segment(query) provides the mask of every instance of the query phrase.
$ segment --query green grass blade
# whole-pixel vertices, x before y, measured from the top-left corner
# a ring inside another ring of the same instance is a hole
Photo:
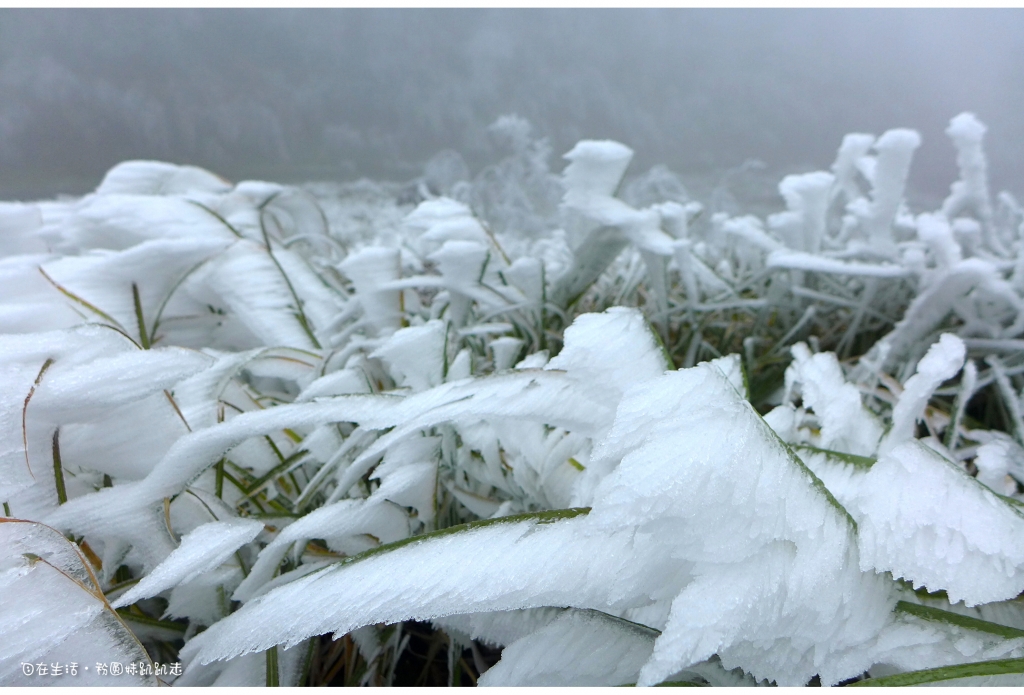
[[[921,685],[971,677],[1016,674],[1024,674],[1024,658],[1009,659],[977,662],[909,672],[876,678],[872,678],[850,684],[846,687],[893,687]]]
[[[477,520],[400,540],[382,545],[351,556],[339,559],[337,563],[333,563],[322,568],[318,572],[344,565],[352,564],[376,555],[393,551],[405,546],[433,539],[462,533],[485,527],[535,520],[540,524],[553,523],[559,521],[589,514],[590,507],[580,507],[527,513],[496,518]]]
[[[236,489],[244,494],[248,488],[240,481],[221,466],[221,472],[222,480],[226,480],[232,484]]]
[[[52,442],[53,465],[55,478],[56,490],[58,498],[58,503],[62,505],[67,502],[67,496],[61,461],[59,442],[59,427],[54,430]]]
[[[997,493],[993,493],[1002,501],[1019,511],[1024,509],[1024,503],[1020,500]]]
[[[1024,638],[1024,630],[1014,628],[932,607],[911,603],[904,601],[899,601],[895,607],[895,611],[909,614],[927,620],[935,621],[991,634],[1010,639]]]
[[[163,392],[172,407],[188,431],[192,433],[192,430],[179,407],[171,392],[164,388]]]
[[[258,493],[265,483],[274,478],[283,474],[286,469],[307,453],[306,449],[299,449],[284,459],[265,474],[255,479],[248,488],[245,496],[250,497]]]
[[[150,627],[164,629],[183,634],[186,630],[186,626],[182,623],[154,618],[134,612],[129,608],[120,608],[115,611],[122,619]]]
[[[219,498],[223,499],[224,467],[224,460],[222,457],[215,465],[215,495]]]
[[[150,337],[147,333],[140,297],[137,284],[132,282],[132,290],[134,307],[141,344],[144,349],[150,349]]]
[[[676,369],[674,362],[661,335],[647,318],[644,318],[644,327],[647,329],[658,348],[663,360],[665,369],[670,371]]]
[[[298,683],[301,686],[309,684],[310,675],[312,668],[315,653],[319,645],[319,639],[315,637],[307,640],[307,646],[300,677]]]
[[[68,290],[54,280],[39,266],[38,270],[50,284],[67,297],[109,322],[123,331],[123,326],[111,316],[81,297]]]
[[[266,651],[266,687],[280,687],[278,664],[278,654],[277,647],[273,646]]]
[[[163,314],[168,304],[173,296],[183,283],[197,270],[211,259],[207,258],[194,265],[179,278],[170,289],[162,301],[160,306],[156,312],[150,332],[150,340],[155,343],[158,339],[156,335],[159,327],[161,323]]]
[[[876,459],[832,450],[819,448],[811,445],[803,444],[794,444],[790,447],[796,450],[803,450],[812,453],[818,453],[823,454],[829,457],[838,459],[843,462],[851,464],[858,468],[866,470],[876,463]]]
[[[306,316],[302,307],[302,302],[294,288],[287,274],[273,253],[270,240],[264,220],[266,205],[270,203],[277,194],[260,206],[259,215],[259,221],[265,247],[268,255],[277,268],[293,299],[296,309],[295,317],[317,350],[323,348],[315,336],[311,324]]]
[[[857,530],[857,523],[845,508],[832,494],[824,484],[796,454],[793,446],[787,443],[764,421],[762,416],[748,403],[748,407],[760,418],[768,437],[774,440],[788,455],[793,463],[810,477],[812,483],[825,497],[832,506],[844,516],[853,529]]]
[[[193,200],[188,200],[189,203],[205,211],[222,223],[233,235],[241,239],[243,235],[222,216],[212,209],[203,204]]]
[[[708,684],[686,681],[666,681],[657,684],[653,687],[709,687]],[[628,683],[618,687],[636,687],[636,683]]]

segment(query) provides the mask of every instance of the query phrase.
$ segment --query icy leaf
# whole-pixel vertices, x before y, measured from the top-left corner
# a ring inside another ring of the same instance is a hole
[[[900,443],[913,437],[915,424],[923,415],[928,402],[936,388],[959,372],[964,363],[966,349],[963,342],[959,337],[948,333],[940,336],[939,340],[930,347],[925,357],[920,360],[915,374],[906,383],[892,413],[892,426],[879,447],[879,452],[884,454]]]
[[[48,254],[0,257],[0,287],[4,287],[4,293],[0,300],[0,334],[43,332],[71,327],[80,323],[82,319],[77,307],[71,302],[65,302],[61,296],[39,271],[41,265],[56,258]]]
[[[971,113],[964,112],[953,118],[945,132],[952,139],[957,150],[957,162],[960,173],[960,179],[952,185],[950,194],[943,203],[942,211],[946,218],[952,220],[966,209],[978,215],[986,231],[986,241],[991,249],[1001,255],[1005,253],[991,233],[992,207],[987,178],[987,161],[983,149],[983,141],[987,128]]]
[[[112,408],[90,422],[61,425],[60,442],[64,467],[74,470],[78,467],[100,471],[120,480],[139,480],[149,473],[178,438],[186,435],[189,429],[168,398],[168,394],[162,391],[145,398]]]
[[[201,371],[212,363],[211,358],[198,352],[179,348],[163,348],[146,351],[130,350],[118,355],[95,359],[85,364],[69,364],[56,360],[40,384],[31,404],[33,415],[46,419],[83,422],[101,416],[105,409],[116,407],[141,399],[171,387],[176,383]]]
[[[1024,556],[1012,539],[1024,530],[1024,517],[1018,509],[915,439],[896,446],[876,460],[801,446],[795,450],[857,522],[861,566],[862,570],[888,571],[930,591],[946,590],[952,602],[964,600],[968,606],[1013,598],[1024,589]]]
[[[435,250],[448,241],[472,241],[488,245],[492,242],[486,232],[467,206],[451,199],[443,197],[422,202],[403,221],[404,225],[420,232],[419,241],[421,247],[425,252]]]
[[[351,369],[344,369],[323,376],[310,383],[295,399],[296,403],[308,402],[317,398],[344,395],[362,394],[369,393],[371,389],[366,376],[362,371]]]
[[[884,584],[850,566],[857,556],[853,524],[815,478],[797,462],[718,370],[707,365],[664,375],[656,381],[630,391],[619,405],[615,424],[605,441],[595,448],[592,460],[623,458],[598,489],[590,522],[608,528],[624,523],[637,524],[640,532],[674,538],[672,556],[692,562],[693,580],[674,596],[668,621],[638,682],[652,685],[680,669],[717,653],[728,670],[738,665],[756,676],[794,684],[806,682],[815,671],[831,683],[844,677],[828,665],[847,649],[854,650],[880,627],[890,604]],[[743,608],[751,604],[776,606],[771,621]],[[802,651],[804,641],[830,645],[831,656]],[[728,422],[729,440],[716,438],[715,429]],[[674,414],[670,418],[650,419],[650,410]],[[787,584],[775,579],[779,572],[791,578]],[[829,638],[811,636],[818,630],[828,631]]]
[[[799,384],[804,406],[813,410],[820,423],[819,445],[823,448],[849,452],[860,455],[869,455],[874,453],[882,433],[882,427],[874,416],[862,405],[860,393],[856,387],[846,382],[837,359],[833,353],[819,353],[812,355],[805,344],[799,343],[791,348],[794,359],[786,371],[786,392],[792,393],[794,386]]]
[[[1008,477],[1011,467],[1010,446],[1011,442],[1003,440],[997,440],[982,445],[978,449],[974,462],[978,469],[977,480],[999,494],[1004,495],[1011,495],[1016,492],[1016,483]]]
[[[583,140],[579,142],[571,151],[563,156],[571,162],[563,172],[566,189],[570,192],[585,192],[611,196],[615,192],[633,155],[633,151],[624,145],[610,140],[600,141]]]
[[[460,327],[465,324],[470,306],[470,298],[477,295],[476,291],[490,258],[490,250],[482,243],[469,241],[447,241],[441,248],[431,254],[428,258],[436,264],[451,295],[449,310],[450,319],[455,326]]]
[[[503,371],[512,367],[525,342],[516,338],[506,337],[495,339],[491,343],[491,347],[494,357],[494,367],[495,371]]]
[[[157,161],[134,160],[120,163],[107,172],[96,193],[105,194],[173,195],[198,191],[221,193],[231,189],[228,182],[206,170],[192,166],[183,166]]]
[[[628,240],[617,227],[602,226],[589,231],[581,241],[572,261],[572,265],[557,281],[551,292],[551,299],[561,306],[568,306],[577,300],[619,254],[626,247]]]
[[[244,655],[226,662],[207,665],[189,664],[184,673],[173,683],[177,687],[246,687],[250,688],[270,686],[271,682],[268,678],[268,657],[266,653]],[[288,650],[276,649],[276,687],[293,687],[302,684],[298,682],[302,674],[304,660],[309,650],[303,645]]]
[[[752,245],[770,253],[781,250],[785,247],[764,231],[763,224],[758,218],[751,216],[728,219],[722,226],[723,233],[735,237],[742,243]]]
[[[0,602],[0,685],[156,685],[154,676],[104,675],[83,668],[99,662],[151,663],[145,650],[104,598],[98,582],[78,548],[53,529],[34,522],[0,518],[0,589],[5,597],[18,597]],[[78,676],[28,675],[22,671],[22,662],[34,664],[38,662],[69,664],[73,662],[79,665]]]
[[[927,244],[935,258],[939,271],[947,271],[962,260],[962,249],[956,241],[952,230],[947,219],[943,215],[922,214],[917,217],[916,222],[918,237]]]
[[[560,353],[546,364],[545,370],[563,370],[580,381],[593,381],[610,403],[617,403],[622,393],[635,384],[658,376],[672,367],[656,340],[655,335],[638,310],[621,307],[613,307],[600,314],[586,314],[579,316],[565,332],[565,345]]]
[[[835,178],[832,174],[824,172],[814,172],[806,174],[786,176],[779,184],[779,192],[786,202],[789,212],[773,216],[780,231],[784,235],[788,248],[815,254],[820,251],[826,232],[826,214],[829,202],[829,197]]]
[[[502,652],[501,660],[480,677],[479,686],[613,686],[634,682],[640,669],[650,656],[658,633],[650,628],[594,611],[568,610],[544,627],[507,645]]]
[[[468,378],[472,375],[472,352],[468,349],[462,349],[455,357],[449,366],[445,377],[445,381],[452,382]],[[542,368],[543,364],[536,366]]]
[[[875,142],[874,147],[878,154],[872,184],[872,205],[870,216],[867,220],[869,241],[879,253],[885,253],[893,247],[892,225],[902,198],[913,154],[921,142],[920,136],[916,131],[905,129],[895,129],[886,132]]]
[[[115,194],[94,194],[72,203],[65,217],[44,224],[39,233],[45,238],[52,238],[62,250],[81,250],[95,248],[122,250],[151,239],[220,239],[231,241],[237,238],[222,222],[201,207],[181,198],[119,193]]]
[[[263,524],[254,520],[237,518],[223,521],[210,522],[197,528],[182,538],[181,543],[166,559],[138,583],[114,602],[114,607],[127,606],[141,599],[152,596],[217,568],[241,546],[253,540],[263,529]]]
[[[856,181],[856,164],[858,160],[865,156],[870,149],[876,138],[872,135],[859,133],[845,134],[832,169],[836,178],[834,191],[843,193],[848,201],[852,201],[860,197],[861,193]]]
[[[1012,598],[1024,590],[1024,552],[1016,540],[1024,530],[1024,515],[1015,507],[1002,500],[959,468],[915,440],[895,446],[875,463],[864,477],[859,493],[844,503],[857,521],[862,568],[891,572],[931,591],[945,590],[953,603],[962,600],[969,606]]]
[[[332,631],[342,635],[368,623],[435,618],[453,613],[511,609],[530,606],[556,605],[584,587],[587,579],[569,570],[563,558],[568,550],[578,562],[598,549],[596,544],[568,544],[581,509],[565,512],[506,517],[448,529],[369,551],[275,589],[250,601],[243,609],[215,625],[186,645],[183,657],[203,663],[263,649],[275,644],[296,644],[308,636]],[[532,557],[532,572],[522,565],[523,556]],[[301,599],[312,592],[322,599],[316,603]],[[446,557],[460,557],[463,561],[454,568]],[[569,519],[563,524],[542,523],[560,517]],[[394,571],[398,567],[418,567],[418,571]],[[395,596],[405,594],[409,599],[396,603]],[[340,608],[324,611],[327,605]],[[493,579],[505,575],[501,583]]]
[[[401,319],[401,290],[381,289],[387,282],[396,280],[401,276],[400,255],[397,249],[381,247],[369,247],[350,255],[339,265],[339,269],[351,278],[365,316],[372,326],[379,332],[389,333],[399,328]]]
[[[436,619],[432,622],[444,630],[459,633],[469,640],[477,640],[493,646],[501,647],[527,636],[549,624],[563,613],[564,609],[551,607],[505,611],[455,614]]]
[[[418,519],[427,525],[433,521],[436,502],[435,484],[437,477],[437,462],[427,460],[408,463],[389,471],[382,470],[388,462],[386,457],[385,462],[374,471],[374,477],[382,478],[381,486],[373,492],[373,497],[390,501],[402,507],[411,507],[416,510]],[[389,456],[394,452],[389,451]]]
[[[415,391],[423,391],[438,385],[443,381],[446,339],[446,324],[437,319],[420,326],[404,328],[394,333],[384,344],[371,354],[371,357],[379,357],[387,362],[396,381],[401,386],[408,387]]]
[[[306,515],[281,531],[275,539],[263,549],[249,574],[232,596],[233,600],[248,601],[268,581],[272,578],[291,543],[312,538],[321,538],[330,541],[352,535],[369,533],[385,542],[397,540],[408,534],[407,518],[393,505],[380,503],[383,498],[371,501],[345,500],[322,507]]]
[[[226,305],[263,344],[274,346],[281,345],[310,349],[314,348],[312,333],[314,327],[306,325],[290,289],[287,278],[263,245],[247,240],[239,240],[206,268],[207,281]],[[273,254],[286,255],[285,250],[275,250]]]
[[[224,617],[230,608],[225,600],[244,577],[240,567],[224,566],[217,569],[204,573],[173,588],[170,593],[166,615],[173,618],[182,618],[201,625],[209,625]]]
[[[771,252],[767,260],[768,267],[810,271],[838,275],[889,278],[896,278],[908,276],[910,272],[905,267],[895,264],[873,264],[843,261],[822,256],[797,251],[779,250]]]
[[[729,382],[743,398],[748,397],[746,381],[746,377],[743,370],[741,359],[738,355],[733,354],[712,360],[708,363],[719,369]]]

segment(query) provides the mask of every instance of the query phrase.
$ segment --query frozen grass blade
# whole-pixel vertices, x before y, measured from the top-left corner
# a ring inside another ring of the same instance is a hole
[[[203,210],[215,218],[237,238],[242,238],[242,234],[222,216],[214,210],[207,206],[195,200],[187,200],[187,202]]]
[[[10,685],[33,683],[28,677],[22,678],[20,662],[53,661],[87,663],[92,659],[119,658],[125,663],[148,663],[152,675],[152,663],[143,646],[117,612],[113,610],[100,589],[101,585],[80,549],[53,529],[37,523],[18,519],[0,519],[0,544],[8,568],[0,576],[5,592],[16,591],[24,596],[33,594],[36,600],[25,602],[5,601],[0,611],[4,615],[0,625],[4,646],[0,651],[0,682]],[[156,685],[154,676],[126,676],[106,678],[95,672],[81,675],[75,681],[81,684],[83,676],[93,685],[124,683]]]
[[[23,402],[21,417],[22,440],[26,466],[29,473],[34,478],[29,460],[27,426],[27,412],[29,404],[46,371],[54,362],[53,358],[47,358],[40,369],[30,389]]]
[[[259,222],[266,252],[278,270],[292,297],[296,311],[296,318],[309,338],[315,348],[322,349],[321,345],[314,334],[311,324],[303,309],[303,301],[296,292],[290,279],[273,252],[270,239],[266,227],[265,220],[266,208],[279,194],[274,194],[259,207]]]
[[[123,327],[114,319],[109,315],[86,300],[73,293],[62,286],[50,277],[42,267],[38,267],[39,271],[48,282],[62,294],[106,321],[113,327],[124,333]]]
[[[996,355],[991,355],[985,358],[992,370],[1000,395],[1009,415],[1011,427],[1015,437],[1020,444],[1024,445],[1024,415],[1021,411],[1020,398],[1010,383],[1006,370],[1001,360]]]

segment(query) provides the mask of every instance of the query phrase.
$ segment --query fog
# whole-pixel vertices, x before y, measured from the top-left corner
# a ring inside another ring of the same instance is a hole
[[[428,157],[447,147],[462,153],[473,172],[496,155],[486,127],[502,114],[519,113],[552,142],[552,168],[561,169],[557,157],[581,138],[614,138],[636,150],[633,172],[663,162],[698,188],[751,158],[763,161],[770,175],[828,167],[844,133],[912,127],[924,137],[912,171],[911,197],[923,201],[942,197],[955,177],[954,149],[942,132],[951,117],[970,109],[989,126],[987,141],[993,187],[1024,194],[1024,12],[1017,10],[612,10],[606,11],[500,10],[0,10],[0,198],[25,198],[90,191],[108,167],[127,158],[152,158],[204,166],[230,179],[261,178],[290,182],[366,177],[405,180],[418,175]]]

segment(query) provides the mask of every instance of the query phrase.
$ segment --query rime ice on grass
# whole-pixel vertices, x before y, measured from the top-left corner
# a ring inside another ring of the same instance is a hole
[[[132,161],[114,167],[94,193],[76,200],[0,205],[0,497],[11,520],[0,525],[9,606],[0,682],[17,680],[16,660],[78,649],[105,663],[184,643],[184,685],[294,684],[317,634],[351,634],[366,683],[391,683],[404,641],[383,623],[430,621],[457,646],[478,639],[505,651],[480,684],[653,685],[666,679],[722,685],[836,683],[867,671],[873,676],[1020,656],[1024,615],[1014,598],[1024,589],[1019,483],[1024,483],[1024,417],[1019,390],[1024,329],[1024,213],[1008,193],[991,198],[982,143],[985,126],[965,113],[949,124],[961,175],[939,211],[911,211],[904,195],[919,134],[903,129],[845,137],[831,170],[789,175],[777,187],[786,209],[763,218],[693,202],[677,176],[663,167],[627,179],[632,149],[612,141],[581,141],[561,174],[548,170],[549,147],[518,117],[501,118],[492,128],[511,153],[474,176],[455,152],[439,154],[412,186],[362,183],[298,188],[263,182],[229,183],[199,168]],[[121,623],[111,604],[144,613],[146,624]]]

